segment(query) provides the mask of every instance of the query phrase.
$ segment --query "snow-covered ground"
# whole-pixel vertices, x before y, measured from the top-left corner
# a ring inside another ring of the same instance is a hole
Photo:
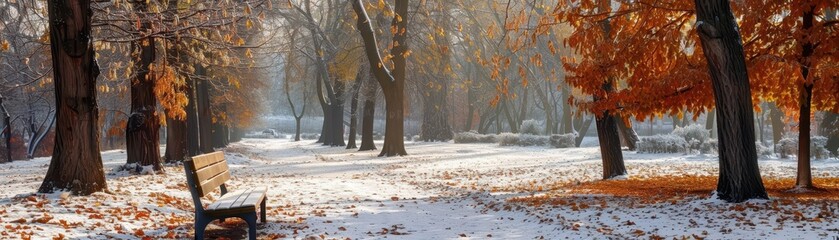
[[[597,194],[573,193],[565,187],[599,180],[601,173],[599,149],[595,147],[556,149],[521,147],[500,147],[494,144],[406,143],[409,157],[377,158],[378,152],[363,152],[322,146],[311,141],[291,142],[286,139],[247,139],[224,149],[234,177],[227,185],[232,189],[259,186],[269,187],[268,223],[259,227],[260,238],[329,239],[489,239],[641,238],[778,239],[822,239],[839,237],[839,200],[777,199],[731,204],[715,200],[710,194],[657,202]],[[49,159],[43,158],[0,165],[0,211],[1,239],[48,239],[60,236],[71,239],[106,238],[192,238],[192,201],[186,188],[182,167],[174,165],[155,175],[134,175],[117,170],[125,161],[124,151],[103,152],[110,192],[81,197],[59,193],[44,195],[34,194],[45,173]],[[718,172],[716,155],[640,154],[624,152],[630,178],[689,175],[715,176]],[[765,159],[760,162],[763,178],[795,177],[794,160]],[[240,238],[246,234],[242,221],[229,220],[224,224],[211,225],[207,233],[212,237]],[[839,159],[813,161],[813,175],[817,178],[839,176]],[[525,199],[546,199],[560,204],[536,204]]]

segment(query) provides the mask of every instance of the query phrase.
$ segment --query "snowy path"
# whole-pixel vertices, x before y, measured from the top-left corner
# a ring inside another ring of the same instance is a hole
[[[406,143],[409,157],[377,158],[377,152],[364,152],[319,146],[311,141],[293,142],[286,140],[247,139],[226,149],[228,161],[232,169],[231,187],[269,186],[269,223],[260,228],[261,238],[366,239],[396,238],[401,239],[493,239],[622,238],[747,238],[774,239],[839,237],[839,201],[793,202],[774,200],[732,204],[722,203],[709,197],[689,198],[674,203],[641,204],[629,199],[594,195],[566,196],[559,205],[534,205],[509,201],[513,198],[563,193],[566,189],[548,189],[562,184],[595,181],[601,174],[598,148],[552,149],[512,147],[500,147],[490,144]],[[5,182],[0,188],[0,222],[6,231],[0,234],[0,239],[16,239],[31,235],[33,239],[52,238],[60,234],[68,238],[114,238],[133,239],[139,236],[189,238],[192,232],[192,208],[181,167],[169,166],[163,174],[138,176],[112,170],[124,162],[124,153],[120,151],[103,152],[111,195],[102,193],[87,197],[63,197],[59,194],[31,196],[42,178],[49,160],[45,158],[0,165],[0,174]],[[624,152],[630,175],[645,177],[676,175],[716,175],[716,156],[669,154],[650,155]],[[795,162],[791,160],[761,160],[761,170],[764,177],[789,177],[795,175]],[[839,160],[813,161],[815,177],[839,177]],[[235,222],[211,227],[208,233],[214,236],[238,237],[245,231]]]

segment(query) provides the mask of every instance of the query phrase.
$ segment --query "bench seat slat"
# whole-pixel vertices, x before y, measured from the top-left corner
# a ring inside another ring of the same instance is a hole
[[[256,211],[262,201],[264,200],[267,189],[265,188],[255,188],[251,189],[241,190],[226,194],[206,208],[207,213],[211,215],[225,215],[247,213]]]

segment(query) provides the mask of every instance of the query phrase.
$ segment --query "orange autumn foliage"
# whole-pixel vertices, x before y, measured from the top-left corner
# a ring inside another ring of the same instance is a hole
[[[704,57],[698,46],[698,37],[693,28],[695,21],[693,1],[681,0],[622,2],[606,13],[598,14],[597,0],[585,0],[568,5],[561,2],[554,11],[556,18],[574,27],[573,33],[564,43],[582,57],[562,59],[568,73],[567,82],[589,96],[596,96],[596,101],[589,97],[572,97],[569,101],[591,112],[609,111],[629,114],[641,119],[667,113],[677,114],[684,111],[700,113],[713,107],[713,95]],[[755,105],[763,101],[775,101],[789,109],[798,109],[798,87],[806,82],[814,84],[814,98],[812,104],[815,109],[839,112],[839,52],[838,21],[825,16],[839,8],[839,1],[796,1],[792,3],[762,0],[732,1],[732,8],[739,19]],[[814,26],[806,30],[802,28],[802,14],[809,9],[816,15]],[[811,42],[815,47],[813,55],[807,59],[802,59],[802,44]],[[615,79],[617,91],[606,94],[601,87],[610,78]],[[801,67],[808,63],[811,74],[806,81],[802,76]],[[607,37],[602,30],[605,22],[610,30]]]

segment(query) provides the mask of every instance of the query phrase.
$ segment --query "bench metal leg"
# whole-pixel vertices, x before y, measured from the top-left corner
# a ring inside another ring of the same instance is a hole
[[[262,223],[266,223],[267,220],[266,215],[266,206],[267,198],[263,200],[260,206],[261,210],[260,215],[261,221]]]
[[[257,222],[257,216],[255,212],[254,213],[245,215],[243,218],[247,223],[249,228],[248,234],[248,238],[251,240],[256,240],[257,238],[256,226]]]
[[[196,217],[196,220],[194,228],[195,230],[195,234],[194,239],[199,240],[203,240],[204,238],[205,229],[207,226],[212,220],[207,218],[200,217]]]

